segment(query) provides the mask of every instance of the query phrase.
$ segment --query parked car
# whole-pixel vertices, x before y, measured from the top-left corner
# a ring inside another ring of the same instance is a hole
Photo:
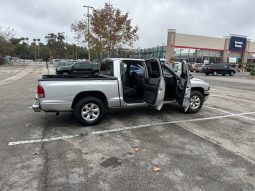
[[[191,79],[186,64],[182,63],[182,69],[180,78],[171,70],[167,64],[162,64],[156,59],[145,60],[141,59],[128,59],[115,58],[113,59],[106,59],[101,62],[100,68],[100,72],[96,74],[86,75],[44,75],[38,81],[37,94],[36,99],[32,107],[34,111],[56,112],[67,111],[73,111],[74,117],[80,122],[85,125],[93,125],[97,123],[102,119],[107,108],[119,108],[145,106],[151,106],[160,111],[163,105],[176,102],[182,106],[185,112],[194,113],[198,112],[208,97],[210,87],[208,83],[198,79]]]
[[[69,66],[61,66],[56,68],[56,74],[65,74],[63,75],[72,74],[87,74],[92,72],[92,66],[90,61],[79,61],[74,63]]]
[[[215,76],[219,74],[223,75],[224,77],[227,74],[231,76],[235,75],[236,71],[236,70],[225,64],[221,63],[218,63],[214,64],[210,64],[206,65],[202,68],[202,72],[206,74],[206,75],[210,75],[211,74]]]
[[[196,72],[197,72],[197,73],[202,71],[202,64],[200,63],[195,63],[193,66],[193,71]]]

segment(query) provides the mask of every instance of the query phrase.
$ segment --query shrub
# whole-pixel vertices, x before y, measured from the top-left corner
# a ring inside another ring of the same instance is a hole
[[[250,72],[251,75],[255,76],[255,66]]]

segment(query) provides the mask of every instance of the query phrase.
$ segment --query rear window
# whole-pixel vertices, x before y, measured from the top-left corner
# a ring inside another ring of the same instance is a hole
[[[102,61],[100,68],[100,74],[114,76],[113,69],[113,61],[107,60],[103,60],[105,61]]]

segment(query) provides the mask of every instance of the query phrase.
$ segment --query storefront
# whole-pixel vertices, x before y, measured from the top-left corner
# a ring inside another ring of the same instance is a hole
[[[189,60],[193,62],[202,62],[206,60],[215,63],[219,62],[230,63],[246,63],[255,57],[251,56],[255,54],[255,43],[250,41],[246,36],[238,35],[234,35],[232,34],[226,37],[222,38],[203,36],[187,34],[176,33],[176,29],[169,29],[168,32],[166,51],[166,59],[170,60],[171,59],[177,59],[184,58]]]

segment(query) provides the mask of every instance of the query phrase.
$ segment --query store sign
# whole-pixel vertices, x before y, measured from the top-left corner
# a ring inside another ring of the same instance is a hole
[[[229,57],[229,63],[237,63],[237,58],[233,57]]]
[[[230,39],[229,47],[229,51],[236,51],[243,52],[245,51],[246,43],[246,38],[241,37],[237,37],[233,36]]]

